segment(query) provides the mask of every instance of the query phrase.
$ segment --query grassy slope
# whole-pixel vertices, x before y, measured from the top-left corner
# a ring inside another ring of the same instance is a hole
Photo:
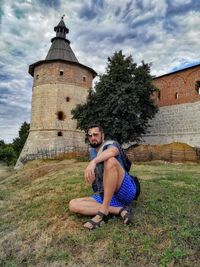
[[[17,172],[7,170],[0,173],[0,266],[137,266],[161,266],[182,266],[194,267],[200,266],[200,262],[198,253],[200,240],[199,241],[200,232],[199,223],[200,219],[199,202],[200,165],[194,164],[170,164],[158,163],[134,165],[131,172],[136,174],[141,178],[142,192],[137,205],[134,210],[133,226],[126,227],[119,218],[115,218],[101,228],[94,231],[88,231],[82,228],[82,224],[86,221],[85,217],[77,216],[70,213],[68,209],[69,200],[76,197],[91,194],[91,190],[83,181],[83,171],[88,162],[77,162],[73,160],[51,161],[36,161],[29,163],[21,170]]]

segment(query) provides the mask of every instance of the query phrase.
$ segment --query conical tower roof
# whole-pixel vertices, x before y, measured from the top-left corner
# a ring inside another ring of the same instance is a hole
[[[79,62],[75,55],[70,46],[70,42],[67,38],[66,40],[66,35],[69,31],[69,30],[65,25],[63,18],[64,17],[63,15],[60,21],[57,26],[54,27],[54,31],[56,32],[56,36],[50,40],[52,43],[45,60],[42,60],[30,65],[29,68],[29,72],[33,77],[34,75],[34,68],[39,65],[50,62],[55,61],[63,61],[67,62],[71,64],[76,64],[91,71],[91,72],[94,78],[97,74],[93,69],[84,65],[80,63]]]
[[[62,17],[60,22],[59,23],[55,28],[54,26],[54,30],[56,33],[56,37],[52,38],[51,43],[52,41],[52,44],[48,53],[45,59],[46,60],[53,60],[58,59],[70,61],[79,63],[78,62],[78,61],[70,46],[70,41],[66,39],[66,35],[69,31],[67,27],[66,27]]]

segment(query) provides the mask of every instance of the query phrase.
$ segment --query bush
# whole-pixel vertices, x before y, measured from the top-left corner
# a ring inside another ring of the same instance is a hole
[[[16,153],[14,149],[11,145],[6,145],[0,148],[0,161],[5,162],[8,166],[13,165],[14,165],[17,159],[17,157]]]

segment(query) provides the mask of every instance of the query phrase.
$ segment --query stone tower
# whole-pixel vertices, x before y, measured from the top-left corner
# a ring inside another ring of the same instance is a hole
[[[30,128],[29,135],[15,167],[18,167],[22,164],[31,159],[36,158],[43,152],[48,153],[63,151],[72,151],[77,148],[85,149],[84,133],[76,129],[76,121],[71,119],[71,111],[78,103],[84,103],[88,94],[88,89],[92,87],[92,81],[96,74],[94,70],[84,65],[79,63],[70,46],[70,41],[66,39],[66,35],[69,31],[64,22],[63,17],[59,23],[54,29],[56,36],[51,39],[52,44],[45,59],[37,62],[29,66],[29,73],[33,76],[32,101],[32,106]]]

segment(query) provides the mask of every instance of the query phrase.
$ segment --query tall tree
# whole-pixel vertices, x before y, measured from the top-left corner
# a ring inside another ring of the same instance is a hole
[[[13,147],[17,155],[18,158],[22,150],[28,136],[30,127],[30,124],[26,122],[23,122],[23,123],[20,128],[19,133],[19,137],[18,137],[14,139],[13,140]]]
[[[94,90],[90,90],[86,103],[82,105],[78,105],[72,112],[73,118],[77,120],[77,128],[83,130],[87,129],[88,124],[95,123],[99,123],[104,127],[107,138],[114,139],[121,143],[137,142],[146,131],[149,125],[148,121],[153,118],[157,110],[157,108],[154,103],[151,96],[157,90],[152,83],[152,77],[150,74],[150,65],[143,62],[138,66],[133,60],[131,56],[126,57],[121,51],[115,53],[111,58],[109,57],[105,74],[101,75],[99,81],[96,85]]]

